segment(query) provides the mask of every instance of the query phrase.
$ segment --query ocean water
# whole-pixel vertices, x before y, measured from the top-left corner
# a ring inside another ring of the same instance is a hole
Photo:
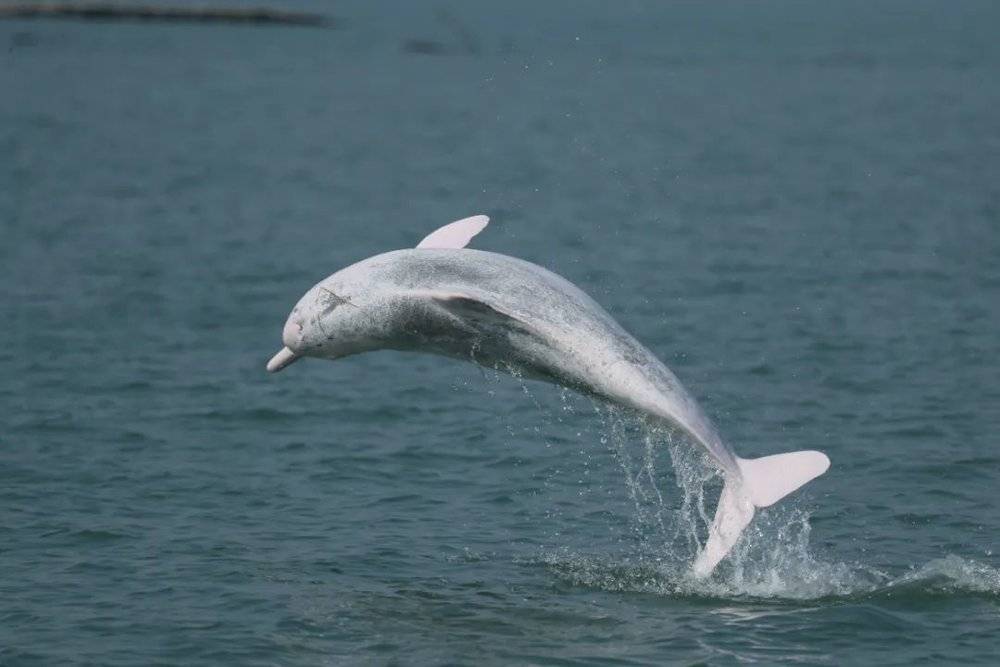
[[[675,664],[998,664],[1000,648],[1000,11],[990,2],[451,3],[340,3],[304,5],[337,16],[337,29],[48,21],[0,21],[0,665]],[[737,551],[708,582],[694,582],[686,572],[718,493],[718,480],[693,448],[564,390],[429,356],[383,352],[332,362],[307,360],[273,376],[263,372],[291,306],[315,282],[355,260],[415,243],[442,223],[482,211],[494,219],[474,246],[534,260],[579,284],[674,369],[743,457],[816,447],[833,459],[831,471],[758,517]]]

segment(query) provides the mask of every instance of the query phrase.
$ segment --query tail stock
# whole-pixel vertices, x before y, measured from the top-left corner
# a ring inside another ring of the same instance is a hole
[[[768,507],[806,483],[822,474],[829,468],[830,462],[825,454],[815,451],[801,451],[750,459],[737,458],[740,475],[727,475],[705,547],[698,555],[693,565],[693,572],[696,577],[701,578],[708,576],[733,547],[742,532],[752,519],[756,508]]]

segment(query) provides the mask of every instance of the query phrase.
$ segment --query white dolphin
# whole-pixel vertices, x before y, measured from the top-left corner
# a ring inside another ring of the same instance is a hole
[[[338,271],[309,290],[293,309],[283,329],[284,348],[267,363],[267,371],[277,372],[301,357],[336,358],[378,349],[422,351],[458,358],[566,386],[679,428],[705,449],[724,475],[724,485],[708,538],[692,566],[695,577],[706,577],[727,554],[758,509],[771,505],[828,469],[830,460],[822,452],[802,451],[750,459],[739,458],[721,439],[712,423],[673,373],[586,294],[565,279],[537,265],[504,255],[464,248],[490,221],[482,215],[456,221],[427,236],[417,247],[380,254]]]

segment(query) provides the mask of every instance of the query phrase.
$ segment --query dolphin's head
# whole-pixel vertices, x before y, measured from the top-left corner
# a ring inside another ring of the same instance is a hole
[[[282,340],[285,347],[267,363],[268,372],[277,372],[304,356],[333,359],[354,354],[375,348],[373,327],[374,319],[369,309],[372,304],[368,294],[358,294],[358,286],[353,281],[340,279],[340,274],[334,274],[311,289],[301,298],[291,312],[283,328]]]

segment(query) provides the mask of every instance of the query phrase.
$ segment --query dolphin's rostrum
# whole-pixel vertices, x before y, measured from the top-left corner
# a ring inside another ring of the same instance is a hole
[[[328,277],[305,294],[292,311],[283,330],[284,348],[267,364],[268,371],[277,372],[302,356],[332,359],[379,349],[422,351],[463,359],[559,384],[633,410],[682,430],[705,449],[724,475],[725,482],[707,542],[692,565],[695,576],[707,576],[728,553],[758,508],[769,506],[828,469],[829,459],[821,452],[805,451],[742,460],[722,441],[715,428],[674,374],[585,293],[563,278],[535,264],[504,255],[465,248],[470,239],[487,225],[487,216],[475,216],[449,224],[428,236],[416,248],[389,252],[363,260]]]

